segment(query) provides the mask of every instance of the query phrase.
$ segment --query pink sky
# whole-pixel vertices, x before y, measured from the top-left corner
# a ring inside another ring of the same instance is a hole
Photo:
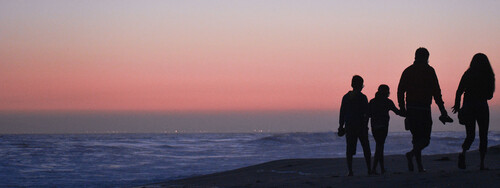
[[[341,98],[350,88],[350,78],[357,73],[365,78],[365,94],[372,99],[379,84],[388,84],[391,88],[391,97],[395,102],[397,85],[402,71],[412,63],[415,49],[423,45],[431,52],[430,63],[436,70],[442,89],[446,107],[450,109],[459,79],[468,66],[473,55],[478,52],[486,53],[495,71],[500,71],[500,46],[499,1],[474,2],[464,1],[435,2],[431,1],[415,2],[389,1],[377,4],[369,1],[361,3],[330,1],[237,1],[102,1],[97,2],[65,1],[0,1],[0,111],[62,110],[163,110],[167,111],[258,110],[313,110],[338,109]],[[500,97],[495,97],[489,104],[500,105]]]

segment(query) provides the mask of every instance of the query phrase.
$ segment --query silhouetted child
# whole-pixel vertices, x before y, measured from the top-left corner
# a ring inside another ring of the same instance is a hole
[[[374,98],[369,102],[369,115],[371,119],[371,123],[372,133],[376,143],[376,150],[374,156],[374,161],[372,171],[374,173],[376,173],[376,168],[377,164],[380,164],[381,172],[383,174],[385,173],[383,153],[385,141],[388,134],[389,118],[390,120],[389,111],[391,110],[398,115],[402,115],[399,109],[397,109],[393,101],[388,98],[390,93],[387,85],[383,84],[379,86]]]
[[[368,174],[371,174],[370,166],[371,160],[371,154],[368,137],[368,102],[367,98],[361,91],[363,87],[363,81],[362,77],[355,75],[352,79],[351,85],[353,89],[343,96],[340,110],[339,123],[339,136],[342,136],[342,133],[346,132],[346,156],[348,168],[348,176],[353,176],[352,165],[352,161],[353,157],[356,153],[357,140],[359,140],[363,148],[364,155],[366,162],[368,170]]]

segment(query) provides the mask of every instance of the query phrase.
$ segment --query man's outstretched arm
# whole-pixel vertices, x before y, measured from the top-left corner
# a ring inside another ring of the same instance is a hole
[[[442,99],[441,91],[437,77],[434,70],[433,71],[433,80],[434,84],[433,89],[433,96],[435,101],[438,106],[441,113],[441,115],[439,118],[440,121],[444,124],[447,122],[453,122],[453,120],[452,118],[448,116],[447,112],[444,106],[444,103]]]
[[[453,113],[457,113],[459,111],[461,102],[461,97],[462,95],[465,91],[464,84],[465,86],[466,75],[464,74],[461,79],[458,87],[456,93],[455,99],[455,103],[453,107],[451,108],[453,109],[452,111]]]
[[[432,71],[433,75],[432,74],[433,82],[433,97],[435,101],[435,102],[439,108],[440,111],[442,116],[446,116],[448,115],[446,110],[444,106],[444,101],[443,101],[440,87],[437,76],[434,70]]]

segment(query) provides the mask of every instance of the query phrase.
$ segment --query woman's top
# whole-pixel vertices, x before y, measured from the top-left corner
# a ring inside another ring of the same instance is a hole
[[[465,91],[464,98],[464,102],[468,103],[469,102],[485,102],[493,97],[493,93],[495,88],[494,85],[494,78],[479,74],[475,73],[471,73],[471,71],[466,71],[463,75],[460,81],[456,94],[455,105],[460,105],[461,96]]]

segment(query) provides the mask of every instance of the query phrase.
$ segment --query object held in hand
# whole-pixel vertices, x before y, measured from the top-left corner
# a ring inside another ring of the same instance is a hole
[[[448,122],[448,123],[452,123],[453,121],[453,119],[447,115],[441,115],[439,118],[440,121],[444,124]]]
[[[341,137],[345,135],[345,128],[339,128],[338,131],[338,136]]]

